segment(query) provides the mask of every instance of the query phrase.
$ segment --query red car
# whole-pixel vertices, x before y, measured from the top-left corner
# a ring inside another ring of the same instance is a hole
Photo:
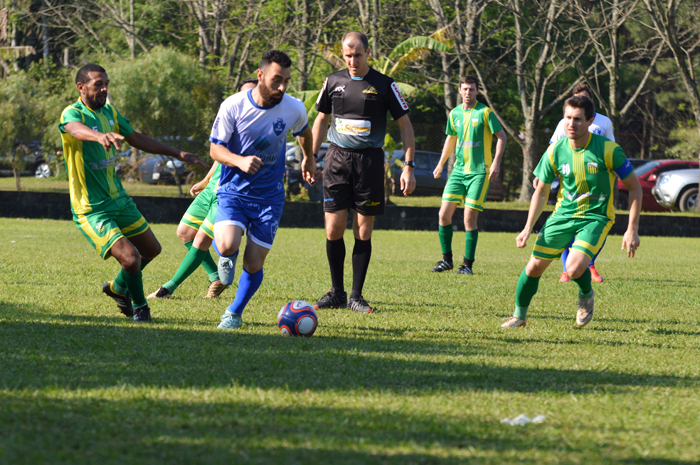
[[[698,168],[700,162],[696,161],[674,160],[651,160],[636,167],[634,171],[638,178],[643,191],[642,210],[653,211],[671,211],[661,206],[654,197],[651,191],[655,185],[657,179],[662,173],[673,170]],[[629,192],[626,186],[618,178],[618,184],[619,194],[616,207],[621,210],[629,210]]]

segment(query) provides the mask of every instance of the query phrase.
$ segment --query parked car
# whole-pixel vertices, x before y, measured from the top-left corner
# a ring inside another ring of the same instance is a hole
[[[695,209],[697,203],[700,174],[700,169],[682,169],[684,170],[669,171],[659,176],[655,185],[652,190],[653,195],[660,205],[671,209],[683,211],[683,212]]]
[[[28,152],[24,156],[24,166],[19,176],[33,176],[37,178],[47,178],[51,176],[51,170],[48,161],[49,158],[42,149],[40,142],[31,142],[26,145]],[[13,172],[12,167],[9,162],[2,160],[0,163],[0,176],[13,176]]]
[[[187,171],[187,164],[181,160],[161,155],[144,154],[145,156],[141,161],[138,168],[140,181],[149,184],[169,184],[171,185],[176,184],[172,171],[176,171],[181,184],[188,184],[190,180],[188,176],[195,174]]]
[[[330,145],[329,143],[322,143],[316,160],[315,171],[316,181],[313,186],[303,180],[301,172],[300,159],[297,158],[297,146],[288,142],[286,153],[286,162],[285,175],[287,186],[287,195],[297,195],[301,192],[302,188],[308,191],[309,200],[315,202],[323,200],[323,170],[325,155]]]
[[[669,207],[662,206],[657,201],[651,189],[656,185],[658,177],[667,172],[675,170],[684,169],[697,168],[700,164],[696,161],[674,160],[652,160],[635,168],[635,172],[641,185],[643,194],[642,203],[642,210],[651,211],[667,211]],[[622,181],[618,179],[618,188],[619,192],[616,207],[622,210],[629,210],[629,191]]]
[[[440,159],[441,153],[437,152],[423,151],[417,150],[414,154],[415,165],[414,174],[416,181],[416,187],[413,194],[420,196],[429,196],[442,195],[445,186],[448,178],[447,162],[444,166],[440,177],[435,179],[433,175],[434,170]],[[403,150],[396,150],[392,156],[392,160],[400,160],[400,167],[396,163],[392,163],[392,175],[393,195],[403,195],[400,188],[400,177],[403,170],[403,166],[404,154]],[[491,183],[487,195],[486,200],[493,201],[499,201],[503,200],[503,187],[502,180],[500,177],[496,181]]]

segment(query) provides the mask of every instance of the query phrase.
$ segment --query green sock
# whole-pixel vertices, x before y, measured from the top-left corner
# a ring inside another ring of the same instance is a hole
[[[208,276],[210,283],[219,279],[218,270],[218,266],[212,257],[208,250],[205,250],[206,254],[204,255],[203,260],[201,264]]]
[[[514,316],[516,316],[522,320],[526,320],[527,312],[528,308],[533,297],[537,293],[540,277],[531,277],[527,275],[524,268],[517,283],[516,294],[516,303]]]
[[[475,252],[477,244],[478,238],[478,230],[474,230],[472,231],[466,231],[465,247],[465,251],[464,258],[473,261],[475,258]]]
[[[172,279],[163,285],[172,294],[199,266],[206,255],[211,257],[208,250],[200,250],[195,247],[191,247],[187,254],[181,263],[176,273]]]
[[[123,271],[119,275],[123,274],[130,294],[132,299],[134,308],[138,308],[147,304],[143,289],[142,274],[141,270],[137,273],[133,274]]]
[[[445,226],[439,225],[438,234],[442,251],[443,254],[447,254],[452,252],[452,245],[453,229],[451,224]]]
[[[141,258],[141,264],[140,269],[141,271],[153,260],[148,260],[148,259]]]
[[[592,286],[591,273],[589,268],[586,268],[585,272],[581,276],[577,278],[573,278],[571,279],[580,287],[579,296],[581,299],[585,299],[591,297],[593,293]]]
[[[113,280],[112,287],[115,292],[121,295],[125,295],[129,289],[128,284],[127,272],[122,269],[118,274],[116,278]],[[153,260],[144,259],[142,257],[140,270],[142,270]]]

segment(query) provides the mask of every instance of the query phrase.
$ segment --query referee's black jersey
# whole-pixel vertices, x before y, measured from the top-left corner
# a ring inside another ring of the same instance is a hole
[[[394,80],[371,68],[361,80],[352,79],[347,69],[330,74],[324,83],[315,106],[319,112],[333,115],[327,139],[340,147],[351,149],[379,148],[384,146],[384,140],[386,132],[387,111],[389,111],[395,120],[408,113],[409,109]]]

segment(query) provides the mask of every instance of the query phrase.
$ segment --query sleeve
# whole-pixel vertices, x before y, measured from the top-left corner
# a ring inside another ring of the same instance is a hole
[[[565,137],[564,126],[564,121],[562,118],[558,124],[554,132],[551,137],[550,141],[550,144],[553,144],[562,138]]]
[[[551,184],[559,174],[554,161],[554,154],[553,145],[550,145],[538,164],[533,174],[539,179],[546,184]]]
[[[495,114],[492,109],[488,108],[487,118],[489,127],[491,134],[495,134],[503,129],[500,122]]]
[[[329,88],[328,81],[331,77],[329,75],[324,81],[323,85],[316,102],[316,109],[320,112],[326,114],[332,114],[332,101],[329,94],[328,89]]]
[[[457,133],[454,121],[454,116],[455,110],[452,110],[449,115],[448,118],[446,130],[446,135],[451,136],[457,136]]]
[[[613,129],[611,120],[608,119],[604,136],[608,138],[610,140],[614,142],[615,142],[615,138],[613,133]]]
[[[120,134],[126,138],[127,138],[132,134],[134,130],[130,124],[130,120],[122,116],[116,107],[113,107],[117,115],[119,131]]]
[[[233,106],[226,99],[222,104],[215,120],[209,140],[211,142],[220,145],[226,145],[230,140],[235,130],[235,122],[233,112]]]
[[[634,170],[634,169],[630,163],[627,159],[623,151],[619,145],[613,143],[614,147],[612,151],[612,167],[614,172],[618,175],[620,179],[624,179],[630,175]],[[609,142],[605,144],[610,144]]]
[[[305,106],[302,102],[297,100],[296,102],[296,108],[298,116],[296,121],[292,127],[291,126],[292,135],[296,137],[303,133],[308,127],[308,117]]]
[[[65,129],[65,125],[71,122],[77,121],[83,123],[84,123],[84,116],[81,111],[77,108],[72,106],[67,106],[63,111],[61,115],[59,124],[58,126],[59,130],[62,134],[67,132]]]
[[[397,120],[409,112],[409,108],[404,98],[403,97],[397,84],[393,79],[390,79],[389,92],[387,92],[388,100],[387,104],[389,111],[394,119]]]

